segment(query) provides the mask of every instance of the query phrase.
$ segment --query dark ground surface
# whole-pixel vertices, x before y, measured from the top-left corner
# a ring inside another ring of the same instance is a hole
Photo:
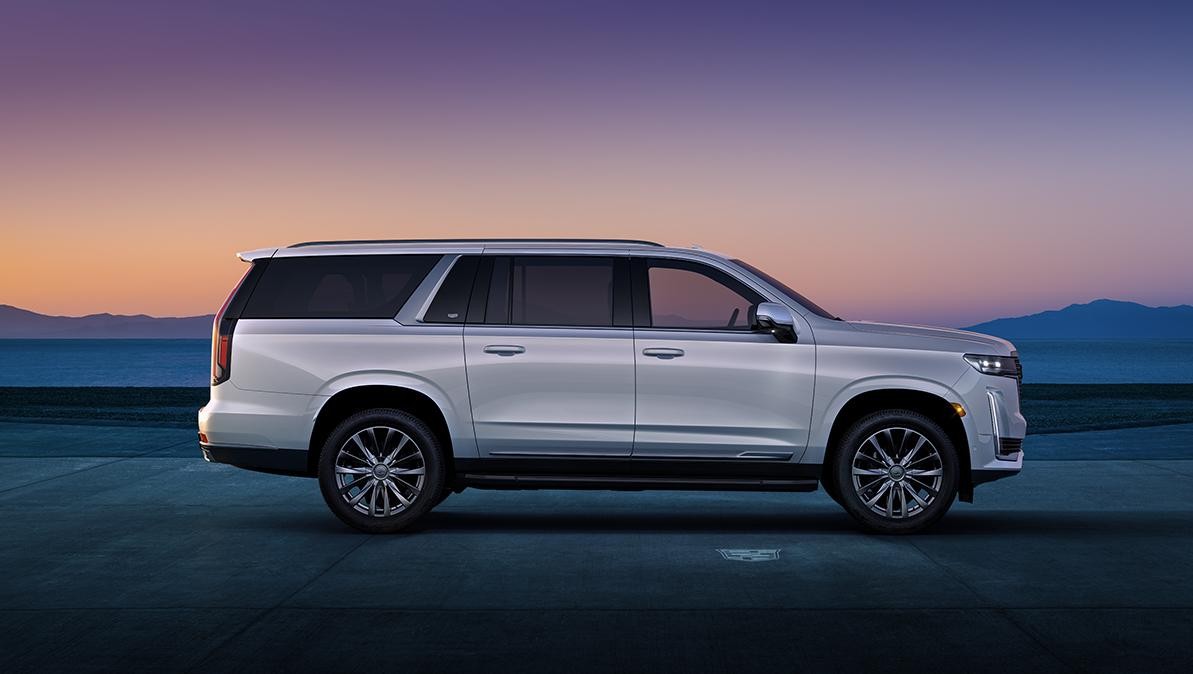
[[[554,671],[799,671],[1189,671],[1193,649],[1193,425],[1035,437],[1025,447],[1030,458],[1022,476],[979,487],[975,505],[958,504],[936,529],[914,537],[863,536],[822,492],[812,494],[541,492],[468,492],[451,496],[416,533],[388,537],[359,535],[343,527],[327,512],[313,481],[257,474],[199,461],[192,429],[0,423],[0,671],[266,671],[271,670],[439,672]],[[750,563],[724,560],[719,548],[781,550],[776,561]]]
[[[1023,410],[1029,421],[1029,433],[1036,434],[1143,427],[1193,422],[1193,384],[1026,384],[1024,388]],[[208,388],[92,387],[55,388],[23,387],[0,387],[0,420],[52,420],[61,423],[93,423],[194,428],[197,409],[207,403]]]

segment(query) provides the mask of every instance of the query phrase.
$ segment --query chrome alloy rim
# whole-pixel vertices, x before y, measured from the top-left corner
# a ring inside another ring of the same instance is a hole
[[[938,449],[923,435],[909,428],[893,427],[878,431],[862,442],[854,454],[851,471],[854,490],[863,503],[875,513],[889,519],[907,519],[921,514],[938,498],[943,478],[943,464]]]
[[[380,518],[396,515],[412,505],[424,486],[426,463],[422,451],[408,435],[397,429],[383,426],[365,428],[352,436],[340,449],[335,461],[335,475],[337,490],[346,503],[361,513]]]

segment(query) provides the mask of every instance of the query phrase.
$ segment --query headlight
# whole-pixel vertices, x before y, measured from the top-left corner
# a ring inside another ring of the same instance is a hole
[[[972,367],[983,374],[998,376],[1019,377],[1019,359],[1015,356],[1002,356],[967,354],[963,357]]]

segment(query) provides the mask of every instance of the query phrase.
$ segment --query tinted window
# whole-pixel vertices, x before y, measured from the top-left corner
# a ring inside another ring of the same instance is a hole
[[[837,320],[841,319],[813,302],[803,295],[760,269],[740,259],[734,259],[733,262],[748,270],[771,285],[787,294],[792,299],[818,316],[829,319]]]
[[[507,257],[501,257],[493,260],[492,267],[492,273],[484,316],[484,322],[495,324],[509,324],[509,313],[510,303],[509,288],[511,271],[511,259]]]
[[[453,265],[447,276],[441,284],[431,304],[423,318],[423,322],[440,323],[463,323],[466,315],[479,260],[479,256],[462,256]]]
[[[257,284],[242,314],[243,318],[393,318],[440,257],[436,255],[367,255],[363,256],[320,256],[271,259],[266,270]]]
[[[524,325],[579,326],[613,326],[615,264],[613,258],[580,256],[544,256],[540,257],[514,257],[509,267],[508,294],[502,293],[501,264],[495,265],[486,321],[493,322],[494,313],[500,314],[500,302],[508,296],[509,323]]]
[[[762,297],[728,275],[710,267],[693,263],[660,260],[650,262],[648,273],[651,319],[651,327],[668,328],[714,329],[750,329],[748,316],[750,307],[762,301]]]

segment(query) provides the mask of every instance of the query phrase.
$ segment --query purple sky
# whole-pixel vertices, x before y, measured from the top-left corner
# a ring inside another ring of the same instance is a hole
[[[240,249],[335,237],[522,236],[627,236],[703,246],[749,259],[838,313],[854,317],[962,324],[1107,296],[1160,305],[1193,302],[1193,13],[1188,4],[1012,3],[983,6],[832,3],[831,9],[776,3],[515,2],[309,3],[40,2],[7,2],[0,15],[0,301],[54,314],[111,311],[180,314],[212,312],[242,270],[231,254]]]

